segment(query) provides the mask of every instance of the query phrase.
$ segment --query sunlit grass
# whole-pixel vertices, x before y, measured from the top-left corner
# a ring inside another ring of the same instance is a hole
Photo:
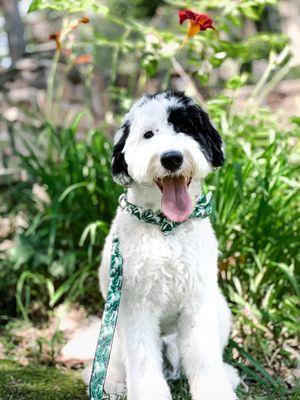
[[[35,364],[24,366],[8,360],[0,360],[0,399],[5,400],[23,399],[30,400],[83,400],[88,399],[86,387],[80,379],[80,372],[76,371],[67,371],[57,369],[49,366],[45,367]],[[275,389],[254,385],[246,390],[239,387],[238,394],[240,400],[270,400],[271,398],[275,400],[297,400],[300,392],[296,388],[284,394]],[[171,385],[173,400],[192,400],[188,393],[188,386],[186,380],[181,380]]]

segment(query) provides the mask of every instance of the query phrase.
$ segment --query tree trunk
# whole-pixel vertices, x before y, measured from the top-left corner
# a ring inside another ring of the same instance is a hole
[[[0,5],[4,15],[5,19],[5,29],[7,33],[8,39],[10,56],[13,64],[19,58],[25,54],[25,49],[24,32],[23,25],[18,8],[18,4],[17,0],[0,0]]]

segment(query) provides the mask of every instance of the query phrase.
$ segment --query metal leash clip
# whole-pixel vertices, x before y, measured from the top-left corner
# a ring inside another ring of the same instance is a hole
[[[124,210],[127,204],[126,193],[122,193],[119,197],[118,202],[119,207],[123,210]]]

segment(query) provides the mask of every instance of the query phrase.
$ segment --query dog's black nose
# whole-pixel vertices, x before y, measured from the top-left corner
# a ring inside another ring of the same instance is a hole
[[[181,152],[177,151],[167,151],[162,154],[160,160],[161,158],[161,163],[165,169],[170,170],[168,171],[174,172],[178,169],[179,169],[183,162],[183,156]]]

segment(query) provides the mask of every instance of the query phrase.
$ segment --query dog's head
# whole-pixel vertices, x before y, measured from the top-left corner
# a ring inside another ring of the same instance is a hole
[[[199,182],[213,169],[222,165],[224,161],[221,137],[210,121],[206,112],[190,98],[179,92],[159,92],[155,95],[146,95],[136,103],[125,117],[124,124],[115,136],[112,164],[112,172],[115,180],[122,185],[127,186],[133,183],[144,185],[157,185],[162,193],[162,206],[164,214],[173,221],[184,221],[191,212],[192,204],[188,190],[191,181]]]

